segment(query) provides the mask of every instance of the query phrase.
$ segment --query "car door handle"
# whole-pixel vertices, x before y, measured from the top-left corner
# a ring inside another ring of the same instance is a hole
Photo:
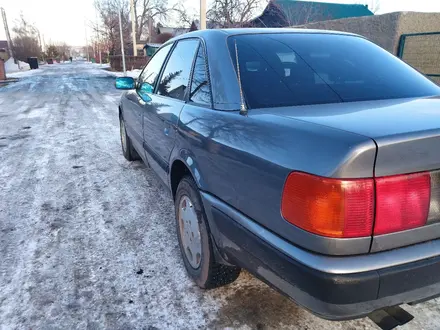
[[[170,131],[169,127],[165,127],[164,130],[164,134],[167,136],[169,136]]]

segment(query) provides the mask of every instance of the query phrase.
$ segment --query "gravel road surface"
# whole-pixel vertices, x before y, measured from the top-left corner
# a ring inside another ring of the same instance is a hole
[[[120,92],[114,89],[114,76],[97,65],[82,63],[51,65],[28,73],[19,73],[20,81],[0,89],[0,329],[212,329],[377,329],[369,319],[344,322],[328,322],[313,316],[245,272],[232,285],[211,291],[201,291],[187,277],[178,250],[171,198],[156,176],[140,162],[129,163],[122,157],[119,140],[117,106]],[[440,329],[440,300],[435,300],[414,307],[404,306],[416,319],[402,329]]]

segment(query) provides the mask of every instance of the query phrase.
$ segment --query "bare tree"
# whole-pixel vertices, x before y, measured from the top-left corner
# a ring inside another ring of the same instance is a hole
[[[368,6],[368,9],[375,14],[380,10],[380,0],[359,0],[354,3],[357,4],[367,6]]]
[[[46,52],[45,57],[49,59],[54,59],[59,57],[60,55],[60,54],[58,50],[57,46],[56,46],[52,44],[46,46]]]
[[[40,57],[42,52],[40,47],[38,35],[38,31],[34,25],[30,23],[21,15],[20,19],[15,22],[15,26],[12,30],[14,34],[13,43],[13,49],[16,59],[23,61],[27,61],[27,57]]]
[[[178,3],[173,6],[171,11],[175,13],[177,16],[176,18],[179,23],[179,25],[187,27],[192,25],[191,24],[197,19],[198,19],[199,13],[195,12],[194,10],[190,9],[182,3]]]
[[[99,14],[100,24],[92,23],[90,24],[99,37],[99,40],[95,40],[101,45],[105,43],[111,55],[120,53],[120,37],[118,15],[120,10],[122,14],[123,36],[125,43],[125,50],[127,54],[131,54],[132,48],[130,5],[129,0],[95,0],[95,7]],[[168,4],[167,0],[134,0],[134,9],[136,20],[135,24],[136,28],[136,40],[140,41],[147,33],[151,35],[153,31],[149,31],[149,22],[154,21],[161,21],[167,17]]]
[[[55,45],[56,48],[60,57],[64,60],[66,60],[70,57],[70,53],[71,47],[64,42],[60,42]]]
[[[380,0],[371,0],[369,4],[368,4],[370,11],[371,11],[375,14],[377,14],[380,9]]]
[[[121,11],[123,37],[126,41],[124,46],[127,55],[132,47],[131,42],[131,28],[129,14],[130,9],[128,0],[95,0],[95,6],[99,14],[100,24],[91,24],[92,28],[98,33],[103,40],[103,43],[111,56],[121,53],[120,33],[119,26],[119,12]]]
[[[167,0],[134,0],[134,5],[136,21],[136,40],[141,40],[141,36],[145,34],[148,29],[148,23],[150,19],[154,21],[160,21],[167,18],[168,3]],[[151,35],[151,31],[147,32],[150,33]]]
[[[211,5],[207,13],[207,18],[211,21],[216,25],[220,27],[240,27],[246,25],[248,21],[256,15],[258,11],[262,7],[264,0],[214,0]]]

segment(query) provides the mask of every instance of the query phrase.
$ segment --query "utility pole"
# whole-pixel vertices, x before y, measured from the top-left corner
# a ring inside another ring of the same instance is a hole
[[[98,49],[100,65],[102,65],[102,56],[100,40],[99,25],[98,13],[96,9],[96,30]]]
[[[126,72],[125,55],[123,39],[122,26],[122,22],[121,13],[122,9],[120,9],[119,14],[119,24],[120,30],[121,48],[122,55],[123,71],[125,76],[126,76]]]
[[[6,13],[4,9],[5,8],[1,8],[2,15],[4,27],[8,45],[9,56],[13,58],[14,57],[12,40],[10,34],[7,21]]]
[[[41,39],[40,31],[37,29],[38,38],[39,42],[39,45],[42,51],[44,51],[43,48],[42,42]]]
[[[202,30],[206,29],[206,0],[200,0],[200,29]]]
[[[137,51],[136,28],[136,21],[134,4],[134,0],[130,0],[131,17],[132,25],[132,30],[133,48],[133,56],[137,56]]]
[[[86,21],[84,21],[85,29],[85,37],[86,47],[87,57],[87,61],[90,62],[89,53],[88,41],[87,36],[87,28]]]

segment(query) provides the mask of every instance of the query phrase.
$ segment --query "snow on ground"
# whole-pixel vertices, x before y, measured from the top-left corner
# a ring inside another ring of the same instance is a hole
[[[30,70],[30,66],[29,64],[25,62],[19,61],[19,65],[14,63],[14,58],[10,57],[5,63],[5,70],[7,74],[10,73],[24,71]]]
[[[42,73],[38,71],[40,69],[35,69],[37,70],[19,71],[20,72],[7,73],[7,78],[20,78],[32,76],[36,74],[37,75]]]
[[[0,329],[226,329],[377,329],[369,319],[344,322],[330,322],[316,318],[244,271],[234,284],[223,288],[206,291],[201,290],[190,281],[184,269],[177,243],[171,197],[153,173],[140,162],[129,163],[123,157],[120,149],[117,104],[121,92],[114,89],[114,75],[92,64],[75,63],[59,65],[46,65],[0,90]],[[440,300],[434,300],[414,307],[404,306],[415,316],[415,320],[401,329],[438,329],[440,322]]]
[[[142,70],[138,69],[136,69],[127,71],[125,75],[124,72],[115,72],[113,71],[110,73],[116,77],[121,77],[126,76],[136,78],[138,78]]]

